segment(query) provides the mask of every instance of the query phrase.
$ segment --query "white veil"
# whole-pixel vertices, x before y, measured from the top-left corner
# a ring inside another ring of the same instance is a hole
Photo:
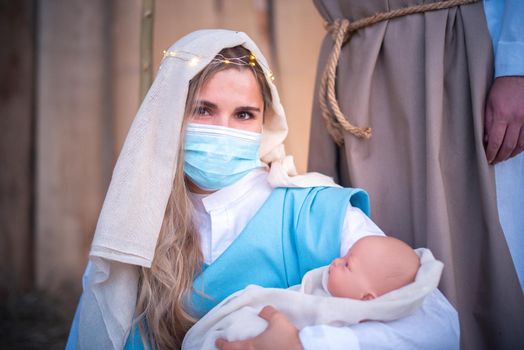
[[[268,181],[276,187],[338,186],[329,178],[316,172],[297,176],[292,157],[285,155],[283,142],[287,134],[287,125],[284,112],[276,88],[269,77],[271,73],[266,60],[255,44],[245,33],[225,30],[201,30],[189,34],[171,46],[161,64],[157,75],[132,124],[115,167],[97,225],[90,253],[90,265],[80,307],[78,342],[78,348],[95,349],[122,349],[129,333],[136,303],[138,275],[138,266],[150,267],[176,170],[178,145],[189,82],[202,69],[224,48],[242,45],[253,53],[265,72],[272,94],[272,108],[265,116],[260,152],[262,161],[271,166]]]

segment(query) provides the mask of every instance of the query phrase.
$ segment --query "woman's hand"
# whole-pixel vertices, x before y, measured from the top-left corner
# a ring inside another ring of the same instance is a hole
[[[268,326],[264,332],[253,338],[241,341],[235,341],[229,342],[223,339],[218,339],[215,344],[220,350],[284,350],[302,349],[298,334],[297,328],[290,322],[286,316],[271,306],[265,306],[258,315],[268,322]]]
[[[516,155],[524,150],[524,77],[517,76],[497,77],[490,90],[486,104],[484,140],[486,144],[486,155],[489,163],[495,163],[503,161]]]

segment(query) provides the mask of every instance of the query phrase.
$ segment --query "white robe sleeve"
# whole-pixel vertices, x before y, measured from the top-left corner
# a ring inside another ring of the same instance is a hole
[[[319,349],[334,350],[342,349],[349,350],[358,349],[362,350],[379,349],[425,349],[429,350],[448,349],[459,349],[459,322],[457,313],[440,291],[436,290],[428,296],[419,310],[412,315],[390,322],[378,322],[374,321],[364,322],[348,327],[317,326],[307,327],[300,331],[299,336],[305,350]]]
[[[335,327],[323,325],[314,325],[316,326],[306,327],[301,330],[299,334],[299,337],[304,349],[305,350],[325,349],[330,350],[340,349],[341,350],[360,350],[358,338],[351,328],[347,327]]]
[[[348,205],[342,229],[341,236],[340,256],[344,256],[352,245],[358,240],[363,237],[371,235],[379,235],[384,236],[383,231],[366,215],[358,208]]]
[[[390,322],[382,322],[372,321],[364,322],[348,327],[336,327],[324,325],[320,325],[303,328],[299,334],[300,339],[305,350],[322,348],[328,350],[342,349],[346,350],[395,349],[459,349],[459,324],[457,312],[440,291],[436,290],[426,298],[419,310],[412,315]],[[347,250],[359,239],[368,235],[383,235],[384,233],[359,209],[348,206],[342,232],[341,247],[341,256],[346,254]]]

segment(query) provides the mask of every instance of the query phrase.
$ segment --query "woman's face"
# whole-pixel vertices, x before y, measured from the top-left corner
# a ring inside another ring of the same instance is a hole
[[[191,122],[195,123],[215,125],[261,133],[262,130],[264,106],[261,90],[252,71],[248,69],[227,69],[215,73],[203,86],[196,98],[195,105],[196,106],[191,116]]]

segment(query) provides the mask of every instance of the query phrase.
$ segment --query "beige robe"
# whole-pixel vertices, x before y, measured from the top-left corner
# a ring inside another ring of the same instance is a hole
[[[487,164],[483,143],[484,102],[492,80],[492,47],[481,2],[470,5],[409,16],[380,23],[358,31],[342,48],[337,74],[336,87],[340,107],[351,123],[361,127],[371,126],[374,135],[367,141],[345,133],[345,145],[337,148],[328,133],[318,105],[318,83],[333,41],[327,33],[320,54],[310,142],[309,170],[321,172],[335,177],[343,186],[362,187],[370,193],[373,220],[389,235],[395,236],[414,246],[428,246],[445,265],[441,288],[459,312],[461,325],[461,345],[463,349],[512,349],[524,345],[524,299],[497,215],[493,167]],[[429,1],[404,0],[344,1],[317,0],[316,5],[323,18],[330,22],[337,18],[360,19],[378,12]]]

